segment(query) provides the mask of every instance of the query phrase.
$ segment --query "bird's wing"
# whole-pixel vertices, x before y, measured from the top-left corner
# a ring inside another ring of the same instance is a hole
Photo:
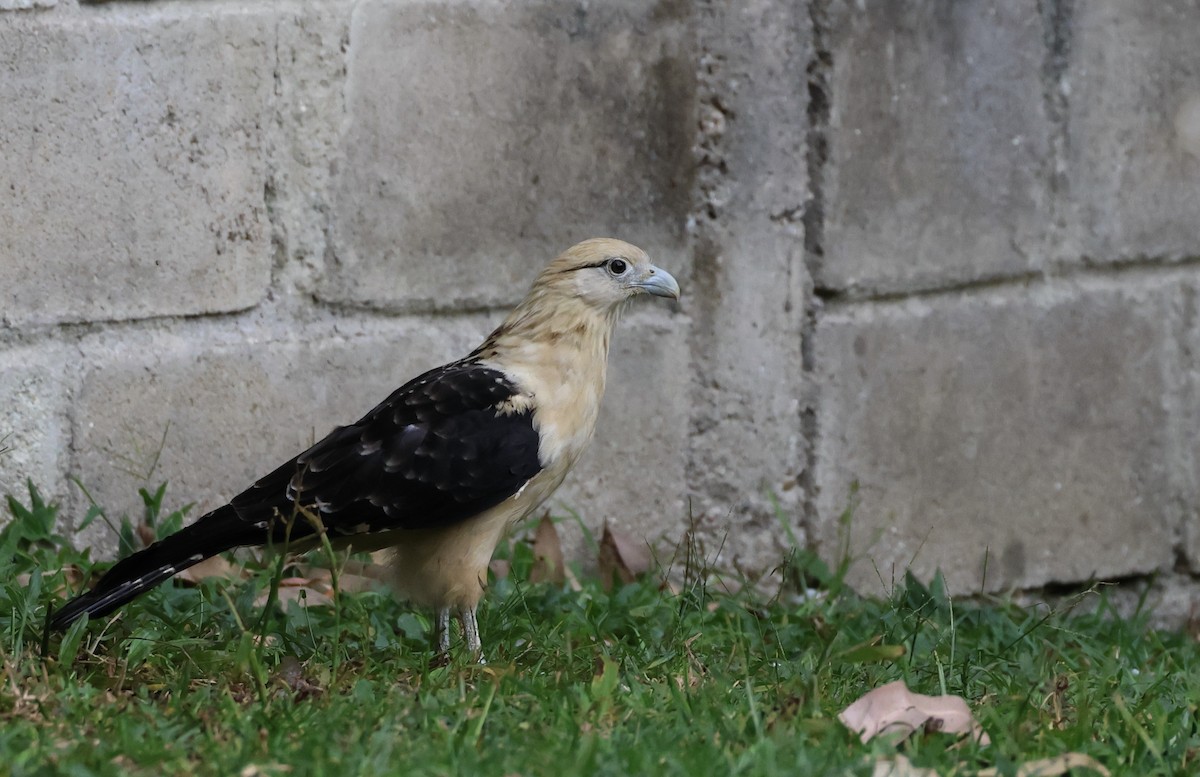
[[[274,526],[272,534],[280,538],[280,518],[292,517],[297,504],[318,512],[326,529],[335,537],[402,529],[436,528],[451,525],[493,507],[514,494],[542,468],[532,406],[512,401],[520,396],[518,387],[501,371],[467,360],[432,370],[408,382],[352,426],[339,427],[308,450],[254,484],[230,503],[239,516],[250,524]],[[299,519],[292,528],[292,538],[310,533]]]

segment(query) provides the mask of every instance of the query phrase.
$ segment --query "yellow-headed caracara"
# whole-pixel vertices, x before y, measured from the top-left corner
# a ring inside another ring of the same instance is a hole
[[[114,565],[91,590],[68,602],[51,620],[60,630],[84,614],[103,616],[180,571],[218,553],[238,547],[284,543],[287,521],[300,507],[319,517],[334,546],[366,551],[394,548],[394,581],[401,597],[436,610],[437,644],[443,652],[449,648],[449,621],[452,610],[461,620],[467,649],[481,653],[476,614],[491,556],[506,530],[538,508],[559,486],[592,437],[604,388],[611,332],[625,303],[639,293],[678,299],[679,288],[673,276],[651,264],[642,249],[615,239],[592,239],[568,249],[539,275],[525,299],[485,341],[465,358],[427,372],[402,386],[355,424],[339,428],[220,507],[185,528]],[[302,518],[292,523],[290,540],[315,545],[315,523]]]

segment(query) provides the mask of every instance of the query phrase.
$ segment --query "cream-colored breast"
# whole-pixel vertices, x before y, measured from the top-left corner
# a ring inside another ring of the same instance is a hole
[[[474,608],[485,590],[488,566],[497,545],[511,527],[532,512],[553,493],[566,475],[565,467],[546,468],[525,484],[518,493],[488,511],[447,528],[396,532],[392,534],[391,581],[400,597],[423,606],[438,608],[447,606],[462,609]]]

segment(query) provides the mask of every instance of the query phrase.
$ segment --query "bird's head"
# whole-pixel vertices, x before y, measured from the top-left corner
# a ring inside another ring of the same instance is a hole
[[[647,293],[655,296],[679,299],[679,285],[671,274],[653,265],[642,249],[620,240],[608,238],[597,238],[584,241],[565,251],[544,270],[535,283],[535,287],[573,297],[598,310],[606,312],[619,309],[623,303],[640,294]]]
[[[564,252],[546,267],[536,279],[528,295],[474,353],[489,359],[505,353],[509,360],[528,357],[528,351],[546,346],[562,350],[568,341],[588,352],[596,351],[606,358],[610,333],[626,302],[643,293],[678,300],[680,292],[678,284],[671,274],[651,264],[645,252],[633,245],[616,239],[591,239],[580,243]]]

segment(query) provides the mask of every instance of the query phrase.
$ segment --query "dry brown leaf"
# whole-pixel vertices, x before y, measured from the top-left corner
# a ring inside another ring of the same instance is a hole
[[[346,573],[344,572],[338,576],[338,591],[344,593],[356,593],[377,590],[384,584],[375,577]]]
[[[278,586],[277,600],[280,605],[285,607],[290,602],[297,602],[303,606],[324,606],[332,604],[331,590],[326,581],[316,578],[291,577],[281,579]],[[262,607],[266,605],[269,598],[270,591],[263,591],[256,598],[253,604],[257,607]]]
[[[156,531],[145,523],[140,523],[136,526],[135,531],[143,547],[148,547],[156,541]]]
[[[536,583],[548,581],[560,586],[565,580],[565,563],[560,539],[555,525],[547,511],[537,524],[532,544],[534,559],[530,572],[530,583]]]
[[[67,564],[62,569],[64,576],[65,589],[76,590],[81,586],[84,581],[85,577],[81,567],[75,564]],[[19,587],[26,588],[30,585],[32,578],[30,573],[21,573],[16,576],[15,581]],[[61,593],[64,589],[61,585],[54,593]]]
[[[85,575],[81,567],[76,564],[70,564],[63,567],[65,583],[72,588],[77,588],[85,581]]]
[[[378,583],[387,583],[393,576],[390,556],[381,561],[376,559],[375,554],[372,554],[373,563],[363,562],[353,559],[346,560],[341,568],[343,575],[350,575],[367,578]]]
[[[333,599],[331,595],[322,590],[306,586],[280,587],[277,596],[278,601],[282,604],[290,602],[296,602],[305,607],[314,606],[327,606],[333,604]]]
[[[1066,774],[1073,769],[1088,769],[1106,777],[1110,775],[1109,770],[1093,758],[1081,753],[1071,752],[1057,756],[1024,763],[1018,769],[1017,773],[1018,777],[1055,777]],[[996,768],[988,768],[979,772],[980,777],[996,777],[999,773]]]
[[[232,579],[244,576],[244,570],[239,566],[233,565],[221,556],[212,556],[178,573],[177,579],[196,586],[203,580],[216,578],[223,579]]]
[[[875,762],[871,777],[940,777],[935,770],[915,766],[903,755],[898,755],[890,759],[882,759]]]
[[[911,692],[902,681],[895,681],[870,691],[851,704],[838,715],[846,727],[858,733],[864,743],[877,736],[883,734],[902,740],[919,730],[966,734],[985,746],[991,741],[973,716],[965,700],[958,696],[928,696]]]
[[[614,530],[606,521],[599,549],[598,565],[602,584],[606,590],[611,590],[615,578],[623,584],[631,583],[650,570],[651,556],[649,548],[644,541],[635,540],[631,535],[619,530]]]
[[[388,567],[377,564],[348,560],[341,566],[337,580],[337,592],[352,593],[375,590],[385,587],[390,573]],[[334,594],[333,575],[328,567],[305,564],[299,564],[296,569],[301,579],[307,580],[309,585],[332,595]]]
[[[282,607],[289,602],[299,602],[306,607],[324,607],[334,603],[334,597],[339,591],[343,594],[355,594],[360,591],[374,591],[384,584],[389,571],[383,566],[351,560],[346,563],[337,577],[337,589],[334,588],[334,574],[326,567],[303,564],[296,566],[296,576],[280,579],[277,597]],[[264,607],[271,591],[264,591],[254,599],[254,607]]]

